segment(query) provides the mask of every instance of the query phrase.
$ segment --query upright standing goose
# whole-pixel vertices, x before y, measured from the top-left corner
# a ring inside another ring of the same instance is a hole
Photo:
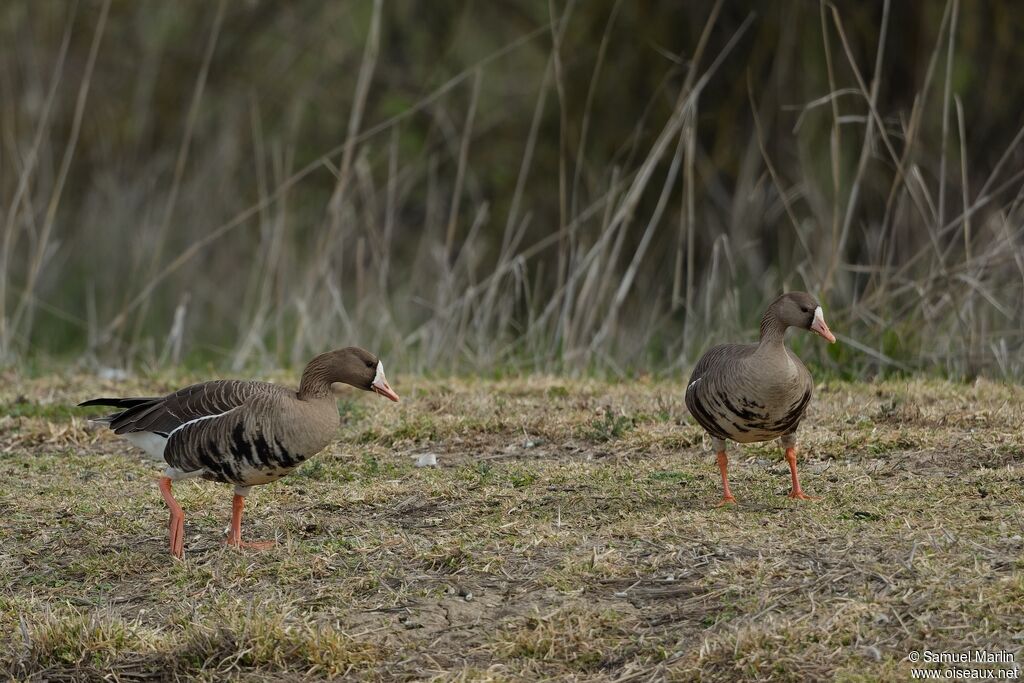
[[[689,411],[711,437],[722,479],[723,498],[719,505],[735,503],[727,478],[726,440],[744,443],[767,441],[780,437],[791,472],[792,488],[789,496],[798,499],[811,499],[801,490],[796,467],[796,432],[812,395],[813,379],[799,358],[785,346],[784,337],[788,327],[797,327],[813,331],[833,344],[836,340],[824,320],[821,307],[815,298],[805,292],[791,292],[778,297],[768,308],[762,317],[759,344],[723,344],[709,349],[697,362],[686,390],[685,399]]]
[[[363,348],[349,347],[321,354],[307,363],[298,390],[259,381],[219,380],[192,385],[160,398],[99,398],[83,402],[79,406],[113,406],[124,410],[97,419],[167,466],[158,487],[170,511],[170,552],[177,558],[183,557],[184,515],[171,490],[172,481],[199,478],[235,485],[228,544],[237,547],[265,548],[269,543],[242,543],[240,526],[244,500],[252,486],[277,481],[327,446],[340,423],[334,392],[340,383],[375,392],[397,403],[399,397],[388,384],[381,361]]]

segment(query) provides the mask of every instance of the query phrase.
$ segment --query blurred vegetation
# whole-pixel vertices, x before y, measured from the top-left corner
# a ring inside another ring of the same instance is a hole
[[[818,295],[841,342],[830,349],[794,332],[793,345],[808,359],[847,377],[922,370],[959,377],[1021,377],[1023,287],[1021,108],[1024,52],[1011,29],[1024,19],[1024,8],[1011,3],[628,2],[623,0],[271,2],[267,0],[190,3],[18,1],[0,5],[0,221],[0,352],[9,364],[44,355],[105,364],[165,364],[200,359],[230,366],[300,364],[312,353],[348,343],[370,347],[407,371],[547,370],[664,371],[685,367],[714,341],[754,338],[763,306],[784,289],[806,289]]]

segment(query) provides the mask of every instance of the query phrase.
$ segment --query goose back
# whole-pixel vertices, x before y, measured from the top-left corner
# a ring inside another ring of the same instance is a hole
[[[125,410],[95,420],[107,424],[116,434],[124,435],[136,432],[149,432],[166,437],[174,430],[191,421],[218,415],[241,405],[251,397],[258,394],[267,394],[283,390],[282,387],[262,382],[238,380],[216,380],[191,385],[163,397],[139,398],[100,398],[80,403],[81,406],[103,405],[121,407]]]

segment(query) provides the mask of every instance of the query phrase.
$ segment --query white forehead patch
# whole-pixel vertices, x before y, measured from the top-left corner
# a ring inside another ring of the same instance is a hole
[[[822,308],[819,305],[815,310],[814,317],[814,321],[823,323],[824,321]]]
[[[381,361],[379,360],[377,365],[375,377],[372,384],[382,384],[385,380],[385,375],[383,365]]]

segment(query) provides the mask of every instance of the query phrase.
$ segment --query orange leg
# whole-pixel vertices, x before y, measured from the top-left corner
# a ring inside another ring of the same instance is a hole
[[[720,507],[729,504],[735,504],[736,501],[732,494],[729,486],[727,474],[728,460],[726,452],[723,450],[717,453],[717,461],[721,474],[723,489],[723,497],[718,506]]]
[[[173,496],[171,489],[172,480],[166,476],[160,478],[158,486],[164,500],[170,510],[169,530],[170,534],[170,551],[173,556],[179,559],[183,558],[184,516],[182,509]]]
[[[804,493],[800,485],[797,472],[796,457],[796,447],[788,447],[785,451],[785,457],[788,462],[791,471],[792,487],[789,497],[796,499],[807,500],[815,500],[817,499]]]
[[[265,549],[275,546],[275,541],[249,542],[243,542],[241,539],[241,521],[245,498],[241,495],[235,494],[233,498],[231,523],[228,537],[226,540],[227,545],[238,548]]]

